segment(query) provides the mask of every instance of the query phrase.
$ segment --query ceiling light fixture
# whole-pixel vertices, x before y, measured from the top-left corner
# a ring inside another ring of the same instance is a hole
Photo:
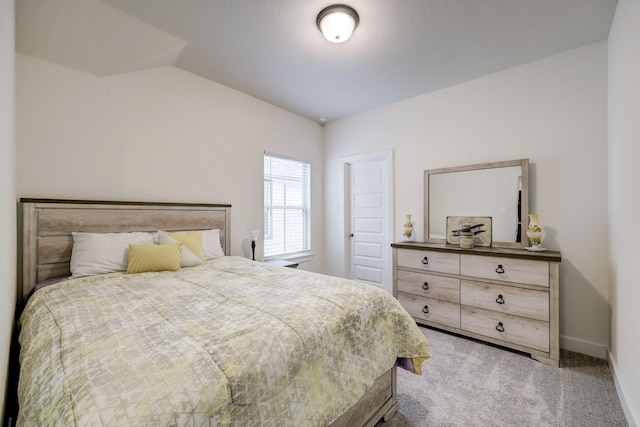
[[[319,29],[327,40],[333,43],[342,43],[349,39],[359,22],[359,17],[357,12],[349,6],[339,4],[329,6],[325,8],[318,14],[316,22]]]

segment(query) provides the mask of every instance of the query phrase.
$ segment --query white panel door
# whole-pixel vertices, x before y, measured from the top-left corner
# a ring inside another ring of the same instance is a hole
[[[388,158],[377,156],[348,162],[349,222],[348,236],[350,240],[349,248],[350,252],[349,261],[350,277],[379,287],[391,293],[392,289],[390,274],[390,243],[388,230],[390,221],[389,175]]]

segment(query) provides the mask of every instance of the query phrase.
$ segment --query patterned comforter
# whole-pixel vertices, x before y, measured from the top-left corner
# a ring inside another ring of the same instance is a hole
[[[159,426],[187,425],[284,426],[325,426],[354,404],[377,377],[392,367],[397,357],[412,358],[418,374],[422,361],[429,357],[428,343],[406,311],[388,294],[372,286],[354,281],[259,263],[236,257],[221,257],[181,271],[130,275],[117,273],[65,281],[40,290],[31,297],[22,315],[18,425],[36,426],[49,425],[77,426],[96,425]]]

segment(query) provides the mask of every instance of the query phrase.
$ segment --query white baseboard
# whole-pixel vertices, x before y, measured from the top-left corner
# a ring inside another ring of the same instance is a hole
[[[609,364],[613,379],[619,399],[621,403],[622,408],[627,420],[629,427],[640,427],[640,419],[638,414],[634,414],[634,410],[629,405],[626,398],[624,391],[624,387],[621,380],[618,375],[616,365],[611,356],[608,348],[607,351],[607,360]]]
[[[560,336],[560,347],[567,350],[579,353],[606,360],[608,356],[607,345],[600,344],[565,336]]]

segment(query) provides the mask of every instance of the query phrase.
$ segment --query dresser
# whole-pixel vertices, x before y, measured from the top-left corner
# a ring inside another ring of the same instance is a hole
[[[525,250],[481,247],[465,249],[450,244],[412,243],[392,243],[393,259],[394,295],[419,324],[430,326],[528,353],[536,360],[554,366],[559,367],[559,265],[561,258],[559,251],[529,252]]]

